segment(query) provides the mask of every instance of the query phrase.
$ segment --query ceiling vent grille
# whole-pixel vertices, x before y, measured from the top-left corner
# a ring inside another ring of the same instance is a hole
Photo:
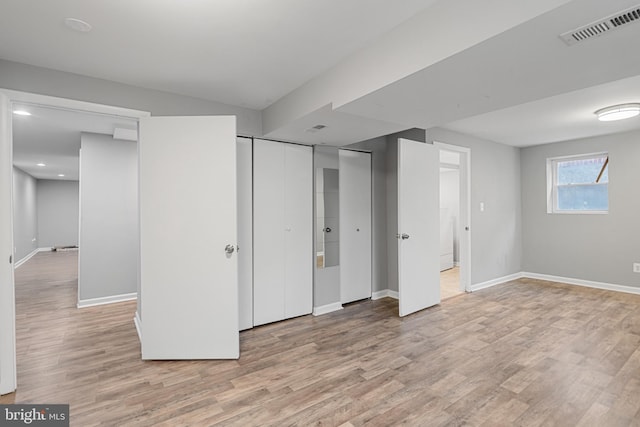
[[[572,45],[604,34],[620,28],[634,22],[640,22],[640,4],[594,22],[564,33],[560,35],[567,45]]]

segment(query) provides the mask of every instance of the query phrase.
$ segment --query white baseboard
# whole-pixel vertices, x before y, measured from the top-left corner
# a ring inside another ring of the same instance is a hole
[[[50,246],[49,248],[39,248],[35,249],[30,253],[18,261],[14,263],[14,269],[16,269],[25,263],[39,252],[51,251],[51,250]]]
[[[88,307],[101,305],[121,302],[133,300],[137,299],[137,293],[129,293],[125,294],[103,297],[83,300],[79,300],[77,306],[79,308],[84,308]]]
[[[343,309],[343,305],[339,302],[335,302],[337,303],[333,303],[313,308],[313,313],[311,313],[315,316],[318,316]]]
[[[542,280],[556,282],[573,285],[620,292],[634,294],[640,294],[640,288],[623,285],[611,284],[609,283],[593,281],[543,274],[527,272],[522,272],[522,277]]]
[[[510,281],[519,279],[525,276],[521,272],[512,274],[487,281],[475,284],[473,284],[469,287],[469,291],[472,292],[487,288]]]
[[[138,310],[135,313],[134,319],[133,319],[140,342],[142,343],[141,321]]]
[[[370,299],[375,300],[387,297],[395,299],[399,299],[399,295],[397,291],[389,290],[391,289],[384,289],[386,290],[377,291],[372,293],[372,298]]]

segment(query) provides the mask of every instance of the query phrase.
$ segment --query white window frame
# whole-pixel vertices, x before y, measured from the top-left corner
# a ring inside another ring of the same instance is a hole
[[[547,213],[552,214],[577,214],[581,215],[600,214],[608,214],[610,210],[564,210],[558,209],[557,172],[557,166],[559,162],[563,162],[575,160],[584,160],[609,156],[608,152],[596,152],[598,153],[593,153],[555,157],[547,159]],[[610,182],[605,183],[571,184],[571,186],[591,185],[606,185]]]

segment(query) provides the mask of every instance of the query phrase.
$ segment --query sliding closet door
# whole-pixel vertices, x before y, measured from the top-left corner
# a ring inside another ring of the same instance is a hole
[[[239,309],[239,329],[244,330],[253,327],[253,271],[252,248],[253,244],[252,197],[252,138],[238,137],[236,146],[237,152],[238,221],[238,265]]]
[[[312,273],[313,262],[312,231],[313,222],[312,151],[311,147],[260,140],[256,139],[254,143],[254,325],[259,325],[311,313],[312,309]]]
[[[340,241],[340,270],[341,300],[343,304],[371,297],[372,278],[371,249],[371,154],[345,150],[339,150],[339,177]]]
[[[313,302],[313,286],[312,282],[313,272],[313,237],[312,233],[313,225],[313,156],[311,147],[289,144],[285,144],[285,203],[284,207],[285,227],[285,319],[311,313]]]
[[[284,260],[286,247],[284,210],[285,202],[285,153],[283,144],[271,141],[255,140],[254,147],[254,325],[259,325],[284,319],[285,305],[285,265]]]

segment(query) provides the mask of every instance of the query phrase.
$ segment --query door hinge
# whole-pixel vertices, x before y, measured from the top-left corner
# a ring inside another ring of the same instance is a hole
[[[10,255],[9,258],[9,264],[12,264],[12,255]]]

